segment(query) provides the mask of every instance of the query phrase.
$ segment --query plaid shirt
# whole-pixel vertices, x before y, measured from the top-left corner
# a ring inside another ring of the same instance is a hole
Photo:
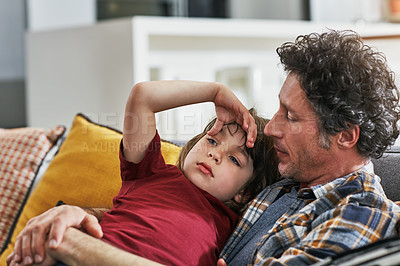
[[[277,220],[273,228],[260,239],[253,254],[249,254],[249,265],[255,264],[264,265],[299,265],[310,264],[320,261],[324,258],[352,249],[364,246],[378,240],[394,236],[399,234],[400,207],[393,202],[387,199],[380,184],[380,178],[374,174],[372,162],[364,167],[344,177],[336,179],[329,183],[299,190],[297,199],[283,216]],[[230,253],[266,209],[281,195],[290,191],[292,187],[298,184],[286,179],[278,182],[268,187],[253,200],[230,238],[221,254],[222,258],[226,259]]]

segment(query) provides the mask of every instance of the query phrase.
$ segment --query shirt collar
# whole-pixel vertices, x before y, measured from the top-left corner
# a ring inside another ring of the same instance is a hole
[[[342,184],[351,176],[358,172],[365,172],[373,176],[375,175],[375,176],[378,180],[380,183],[380,178],[374,174],[374,168],[373,163],[369,160],[364,166],[353,172],[343,177],[339,178],[336,179],[326,184],[322,185],[317,185],[310,188],[301,189],[299,192],[299,197],[303,197],[304,194],[308,196],[310,193],[314,194],[315,198],[320,198],[324,196],[327,192],[336,187]]]

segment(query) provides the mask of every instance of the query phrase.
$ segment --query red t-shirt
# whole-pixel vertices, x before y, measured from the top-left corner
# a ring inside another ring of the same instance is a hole
[[[176,166],[166,164],[161,154],[160,147],[160,138],[158,132],[150,144],[142,161],[138,165],[124,160],[121,143],[120,160],[122,184],[119,194],[113,200],[113,207],[110,212],[104,213],[101,223],[104,235],[103,240],[116,247],[163,264],[174,265],[215,265],[219,254],[237,222],[237,215],[220,201],[208,193],[198,188],[189,181]]]

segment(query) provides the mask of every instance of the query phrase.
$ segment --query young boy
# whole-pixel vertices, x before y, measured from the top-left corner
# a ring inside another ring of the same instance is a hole
[[[181,81],[143,82],[134,87],[128,100],[125,112],[125,121],[120,153],[122,186],[120,192],[114,199],[111,211],[104,214],[101,221],[103,240],[117,247],[160,263],[171,265],[215,265],[219,254],[236,224],[239,212],[246,203],[267,185],[277,178],[276,163],[272,149],[272,142],[261,133],[267,121],[256,116],[253,109],[252,112],[260,133],[253,149],[246,148],[246,132],[236,123],[229,123],[229,110],[218,110],[218,101],[215,97],[221,90],[225,93],[224,97],[235,97],[219,83],[210,83]],[[155,127],[155,113],[180,106],[205,101],[215,101],[217,114],[223,117],[214,119],[201,134],[189,141],[181,154],[178,166],[166,165],[160,151],[160,138]],[[206,134],[218,122],[226,122],[213,136]]]
[[[237,221],[238,215],[250,200],[267,185],[276,181],[278,177],[277,162],[271,139],[264,136],[263,130],[268,120],[258,117],[253,109],[249,112],[243,105],[230,108],[220,107],[238,101],[234,94],[222,84],[211,82],[173,81],[141,82],[133,88],[126,105],[124,128],[120,153],[122,185],[119,194],[113,199],[113,209],[98,216],[103,231],[92,228],[91,234],[116,247],[163,264],[172,265],[215,265],[219,254],[227,238],[231,233]],[[180,106],[207,101],[215,102],[217,117],[201,133],[192,139],[183,147],[177,166],[165,164],[160,149],[160,138],[156,130],[155,113]],[[68,218],[75,221],[94,218],[82,214],[83,210],[69,206],[62,206],[49,211],[34,219],[38,221],[51,221],[55,215],[60,219]],[[52,232],[64,233],[58,229],[49,233],[50,243],[56,236]],[[68,215],[61,208],[73,210],[74,216]],[[231,121],[231,117],[240,117],[235,121]],[[74,222],[64,227],[73,226]]]

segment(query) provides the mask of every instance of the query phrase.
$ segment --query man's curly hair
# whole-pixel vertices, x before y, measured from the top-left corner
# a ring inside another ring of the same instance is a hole
[[[326,148],[330,146],[327,136],[336,134],[355,125],[360,126],[360,135],[357,145],[359,153],[364,156],[374,158],[380,158],[389,145],[393,145],[399,134],[399,129],[397,123],[399,119],[399,92],[394,81],[394,73],[388,68],[385,56],[364,44],[360,36],[352,31],[338,31],[333,30],[320,34],[315,33],[297,37],[294,43],[289,42],[276,49],[286,72],[295,74],[298,78],[302,88],[318,117],[321,134],[327,143]]]

